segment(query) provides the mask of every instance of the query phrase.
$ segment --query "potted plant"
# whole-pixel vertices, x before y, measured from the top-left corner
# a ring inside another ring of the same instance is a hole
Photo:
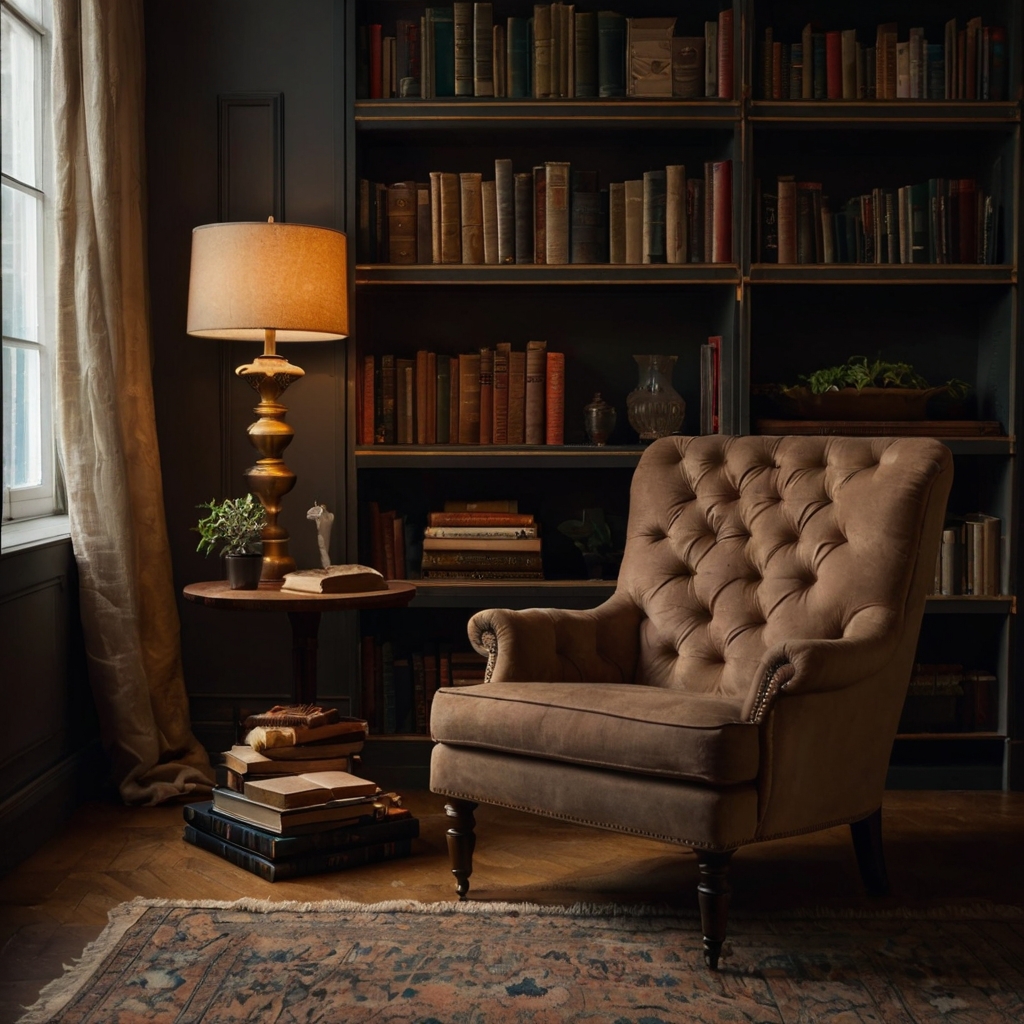
[[[622,552],[621,548],[616,549],[614,532],[617,532],[620,517],[606,517],[602,509],[598,508],[583,509],[582,519],[565,521],[558,525],[558,531],[573,541],[578,550],[582,553],[588,579],[603,579],[605,565],[616,567],[621,562]]]
[[[956,400],[962,399],[970,388],[965,382],[954,379],[934,388],[907,363],[886,361],[879,358],[871,362],[865,356],[852,356],[844,364],[823,368],[800,378],[802,385],[780,388],[777,396],[786,413],[800,418],[860,420],[901,420],[924,419],[929,401],[940,395]]]
[[[212,501],[197,506],[209,510],[208,515],[200,519],[195,529],[201,535],[197,550],[207,555],[220,544],[220,554],[224,557],[227,576],[231,589],[254,589],[258,587],[262,569],[262,549],[261,536],[266,520],[265,509],[250,493],[241,498],[227,499],[220,503]]]

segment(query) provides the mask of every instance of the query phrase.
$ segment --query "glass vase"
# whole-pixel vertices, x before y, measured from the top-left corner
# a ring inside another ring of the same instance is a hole
[[[641,441],[649,441],[667,436],[677,431],[682,424],[685,412],[685,402],[672,385],[672,369],[678,357],[674,355],[633,355],[639,369],[639,380],[637,388],[628,395],[626,401],[629,424],[638,432]]]

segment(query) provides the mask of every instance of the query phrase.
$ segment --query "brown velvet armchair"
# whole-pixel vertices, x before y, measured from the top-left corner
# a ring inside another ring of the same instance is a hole
[[[871,893],[887,890],[879,816],[887,766],[912,666],[926,596],[932,579],[953,467],[948,448],[930,438],[669,437],[650,445],[633,476],[626,553],[613,597],[593,610],[490,610],[475,614],[468,627],[473,646],[489,658],[484,684],[439,690],[432,705],[431,791],[447,797],[448,840],[458,896],[466,897],[472,867],[474,808],[480,801],[688,846],[699,856],[698,892],[706,962],[716,970],[726,927],[728,858],[742,845],[850,823],[863,880]]]

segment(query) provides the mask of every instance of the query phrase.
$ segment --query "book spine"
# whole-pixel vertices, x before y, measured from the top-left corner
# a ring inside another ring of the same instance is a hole
[[[703,262],[710,264],[713,260],[714,230],[714,162],[706,161],[704,165],[704,179],[705,183],[703,213],[704,226],[703,231],[704,246],[703,255]]]
[[[382,44],[382,26],[378,24],[370,24],[369,29],[369,98],[382,98],[383,93]]]
[[[514,174],[514,259],[516,264],[528,264],[534,262],[533,245],[534,214],[533,206],[534,182],[532,171]],[[499,205],[499,256],[501,251],[500,233],[501,229],[501,211]]]
[[[479,350],[480,368],[479,395],[479,443],[483,445],[489,445],[493,443],[493,388],[494,354],[493,350],[489,348],[483,348]]]
[[[632,180],[624,182],[624,255],[626,264],[638,264],[643,262],[645,225],[644,196],[645,180]]]
[[[492,180],[481,181],[481,198],[483,229],[483,263],[496,266],[499,262],[498,241],[498,215],[496,182]]]
[[[427,405],[425,418],[426,424],[426,444],[436,444],[436,416],[437,360],[436,353],[428,351],[426,355],[426,401]]]
[[[826,62],[826,98],[830,100],[843,99],[842,33],[838,31],[830,31],[825,34]]]
[[[432,249],[431,188],[429,184],[418,184],[416,191],[416,253],[415,262],[421,264],[429,264],[433,261]]]
[[[357,243],[357,256],[360,261],[373,262],[371,243],[371,232],[370,227],[372,219],[371,184],[368,179],[363,178],[358,181]]]
[[[509,343],[499,343],[494,354],[493,389],[493,444],[504,445],[508,443],[509,393],[509,359],[511,347]]]
[[[454,570],[430,568],[423,571],[423,577],[429,579],[478,580],[544,580],[543,570],[532,570],[472,569],[466,568]],[[462,683],[454,682],[453,685],[468,685],[468,683]],[[473,682],[483,682],[482,677]]]
[[[664,169],[643,173],[643,213],[642,262],[646,264],[662,264],[666,262],[666,223],[666,173]]]
[[[718,18],[717,93],[719,99],[732,100],[734,96],[734,26],[733,11],[731,7],[719,12]]]
[[[551,76],[553,39],[551,5],[545,4],[534,4],[533,30],[534,34],[533,53],[533,98],[538,99],[550,98],[552,94]]]
[[[704,181],[700,179],[687,179],[687,209],[688,227],[689,259],[690,263],[702,263],[704,258]]]
[[[813,32],[811,22],[804,26],[801,35],[801,49],[803,61],[801,99],[810,99],[814,97],[813,87],[814,79],[814,61]]]
[[[396,442],[396,385],[395,360],[393,355],[382,355],[380,359],[381,373],[382,408],[383,430],[383,443],[390,445]]]
[[[575,98],[597,98],[599,93],[598,44],[597,14],[593,12],[575,13],[574,86]]]
[[[541,551],[541,542],[539,538],[519,538],[515,537],[486,539],[480,538],[442,538],[426,536],[423,545],[425,551],[501,552],[537,553]]]
[[[543,264],[547,262],[546,249],[546,211],[547,207],[546,194],[546,166],[536,166],[533,171],[534,181],[534,263]]]
[[[480,97],[491,97],[495,95],[495,86],[493,72],[493,5],[489,2],[475,2],[473,6],[473,95]]]
[[[530,445],[544,444],[545,438],[544,420],[546,373],[546,342],[530,341],[527,346],[526,359],[525,403],[525,444]]]
[[[373,220],[371,227],[371,232],[373,239],[372,245],[375,262],[386,262],[388,250],[388,243],[387,230],[388,226],[387,207],[387,186],[382,183],[373,183],[374,197],[372,206]]]
[[[521,513],[477,512],[430,512],[428,516],[428,527],[530,527],[535,526],[533,514]]]
[[[694,99],[703,97],[704,83],[704,37],[673,37],[672,42],[672,65],[673,81],[672,94],[674,98],[687,98]]]
[[[375,356],[366,354],[363,359],[360,418],[360,445],[373,445],[375,440],[374,421],[375,399],[374,393],[375,375]]]
[[[797,264],[797,233],[796,182],[790,175],[778,178],[777,208],[778,220],[778,245],[777,252],[779,264]]]
[[[840,98],[847,100],[858,99],[857,70],[857,49],[856,30],[843,30],[840,41],[841,59],[841,79],[842,85]]]
[[[732,160],[714,161],[712,178],[714,191],[713,208],[713,241],[711,262],[716,263],[732,263]]]
[[[463,568],[472,569],[493,570],[504,569],[538,571],[542,569],[542,555],[538,552],[474,551],[424,551],[422,566],[424,570],[432,569],[447,570]]]
[[[460,175],[443,171],[439,176],[440,188],[441,264],[463,263],[461,236],[462,230],[460,208]]]
[[[436,415],[436,443],[441,444],[450,443],[450,397],[451,357],[440,354],[436,358],[436,397],[435,401]]]
[[[431,262],[437,264],[443,263],[443,243],[441,185],[441,172],[429,172],[430,192],[431,242]]]
[[[570,165],[566,162],[546,162],[545,167],[546,192],[545,197],[545,230],[546,246],[545,263],[550,264],[565,264],[569,263],[570,189]]]
[[[625,182],[609,183],[609,262],[615,264],[622,264],[626,263],[625,248],[625,234],[626,230],[625,211]]]
[[[480,354],[459,354],[459,444],[479,444],[480,438]]]
[[[538,539],[538,531],[536,526],[518,527],[427,527],[424,531],[425,539],[443,540],[453,544],[465,541],[503,542]]]
[[[524,98],[532,94],[531,82],[529,78],[528,43],[528,19],[521,17],[508,17],[506,35],[508,93],[509,98]]]
[[[360,713],[367,722],[372,731],[379,731],[381,727],[379,715],[379,709],[376,703],[375,695],[374,654],[374,639],[372,635],[365,635],[360,638],[360,664],[361,696]]]
[[[388,259],[391,264],[411,264],[416,262],[417,231],[416,208],[416,189],[413,183],[402,182],[387,187],[388,247]]]
[[[449,424],[449,444],[460,444],[461,383],[461,377],[459,361],[459,357],[453,356],[451,360],[450,371]]]
[[[607,251],[604,227],[603,195],[597,188],[597,175],[586,175],[573,175],[574,185],[571,195],[571,262],[575,264],[594,264],[607,262]]]
[[[598,90],[600,98],[613,98],[625,96],[625,69],[626,59],[625,36],[625,20],[622,15],[611,11],[599,11],[597,17],[598,45]]]
[[[813,99],[827,99],[827,49],[826,34],[822,32],[812,32],[812,43],[814,64]]]
[[[762,263],[779,263],[778,247],[779,243],[778,222],[778,197],[777,192],[771,190],[763,189],[758,192],[760,199],[759,227],[760,233],[759,258]]]
[[[550,445],[564,445],[564,407],[565,385],[565,358],[563,353],[547,352],[545,392],[545,444]]]
[[[482,199],[482,174],[473,172],[464,172],[458,175],[461,188],[461,235],[462,263],[467,264],[484,264],[483,218]]]
[[[706,98],[716,98],[718,89],[718,21],[705,21],[705,71],[704,94]]]
[[[526,352],[509,352],[508,443],[512,445],[521,445],[525,443],[525,398]]]
[[[666,262],[672,264],[687,263],[686,175],[684,165],[670,165],[665,168],[666,184]]]
[[[494,186],[496,201],[496,222],[497,244],[496,262],[500,264],[511,264],[515,262],[515,234],[516,222],[514,180],[511,159],[495,159],[495,179]]]
[[[427,424],[426,420],[428,408],[427,397],[428,378],[427,373],[427,358],[428,354],[426,350],[420,350],[416,352],[415,363],[415,440],[417,444],[427,444]]]

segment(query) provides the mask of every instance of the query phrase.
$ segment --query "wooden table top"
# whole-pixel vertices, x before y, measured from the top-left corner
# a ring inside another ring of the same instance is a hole
[[[285,591],[278,587],[263,586],[255,590],[232,590],[225,579],[189,584],[182,590],[187,600],[210,606],[255,611],[320,612],[324,611],[400,607],[409,604],[416,592],[415,586],[407,582],[389,581],[387,590],[326,594]]]

